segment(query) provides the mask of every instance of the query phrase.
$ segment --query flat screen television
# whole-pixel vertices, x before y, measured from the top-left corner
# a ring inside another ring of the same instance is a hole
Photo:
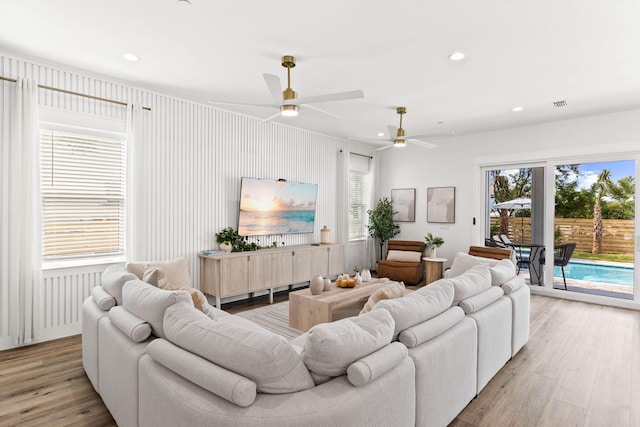
[[[285,181],[249,178],[243,177],[241,183],[238,233],[243,236],[279,235],[286,234],[312,233],[314,229],[317,193],[317,184],[310,184]]]

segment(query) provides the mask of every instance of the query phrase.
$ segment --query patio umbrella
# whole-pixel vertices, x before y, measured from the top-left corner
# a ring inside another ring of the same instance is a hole
[[[503,209],[517,209],[515,210],[531,209],[531,198],[519,198],[511,200],[495,204],[492,208]],[[524,217],[521,217],[521,236],[524,237]]]

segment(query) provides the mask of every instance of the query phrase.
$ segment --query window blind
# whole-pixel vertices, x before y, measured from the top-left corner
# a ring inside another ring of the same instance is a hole
[[[74,134],[48,130],[41,130],[41,183],[43,218],[43,260],[75,259],[99,256],[123,255],[125,238],[125,140]]]
[[[367,212],[368,208],[368,197],[369,191],[368,186],[368,175],[360,172],[350,171],[349,199],[349,239],[355,239],[366,238],[368,234],[367,221],[368,223],[368,216]]]

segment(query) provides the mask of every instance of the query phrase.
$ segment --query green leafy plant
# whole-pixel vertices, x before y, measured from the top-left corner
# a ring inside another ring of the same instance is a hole
[[[218,244],[226,242],[230,243],[233,247],[233,252],[253,251],[264,248],[255,242],[249,242],[247,236],[241,236],[235,229],[228,227],[217,233],[216,234],[216,240]],[[277,243],[274,241],[270,247],[277,247]],[[285,242],[282,242],[283,247]]]
[[[433,233],[428,233],[425,237],[425,244],[424,244],[420,247],[420,251],[423,251],[427,249],[434,248],[438,248],[444,244],[444,240],[440,237],[435,237],[431,234]]]
[[[370,237],[379,239],[380,247],[380,257],[383,253],[384,244],[393,237],[400,233],[400,226],[393,221],[394,212],[391,202],[385,197],[378,201],[378,203],[375,209],[367,211],[369,218],[369,222],[368,229]]]

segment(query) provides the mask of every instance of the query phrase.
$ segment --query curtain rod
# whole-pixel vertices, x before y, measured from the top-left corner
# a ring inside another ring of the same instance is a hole
[[[38,87],[44,89],[63,93],[92,99],[106,102],[120,105],[127,106],[127,103],[119,101],[94,96],[76,92],[66,90],[52,87],[38,84]],[[0,75],[0,80],[3,80],[16,83],[18,81],[16,79],[8,78]],[[151,108],[147,107],[142,107],[143,110],[151,111]]]
[[[358,153],[353,152],[349,152],[349,154],[350,154],[363,157],[370,159],[373,159],[373,157],[371,156]],[[341,152],[343,151],[341,150],[340,150]]]

